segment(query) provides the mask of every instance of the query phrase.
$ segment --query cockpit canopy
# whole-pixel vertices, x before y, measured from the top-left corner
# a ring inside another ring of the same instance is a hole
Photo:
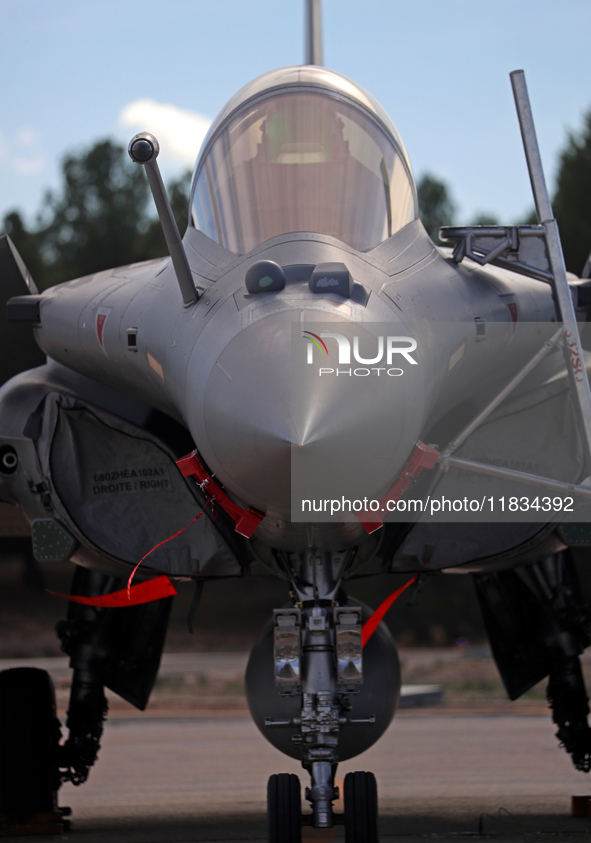
[[[363,252],[379,244],[416,217],[416,192],[404,149],[384,112],[364,91],[337,74],[318,68],[289,68],[261,77],[245,89],[245,96],[229,104],[213,128],[197,166],[193,186],[191,213],[192,225],[233,253],[245,254],[272,237],[289,232],[313,232],[332,236]],[[259,91],[252,96],[252,86],[264,81],[268,75],[272,84],[259,85]]]

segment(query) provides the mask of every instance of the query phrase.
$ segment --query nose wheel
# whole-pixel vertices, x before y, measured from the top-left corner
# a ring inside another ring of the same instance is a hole
[[[346,775],[344,781],[345,831],[345,843],[378,843],[378,819],[377,786],[374,773],[357,771]]]
[[[345,843],[379,843],[378,830],[378,817],[377,786],[374,774],[370,772],[359,771],[346,774],[344,781],[344,811]],[[302,838],[301,790],[298,776],[293,774],[275,774],[270,777],[268,783],[268,843],[301,843]],[[338,823],[343,821],[342,815],[333,815],[334,822]]]
[[[275,774],[269,778],[267,791],[268,803],[268,843],[301,843],[302,838],[301,827],[301,791],[299,777],[294,774]]]

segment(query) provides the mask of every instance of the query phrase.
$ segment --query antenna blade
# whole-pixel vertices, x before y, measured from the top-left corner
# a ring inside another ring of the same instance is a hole
[[[306,0],[305,29],[305,64],[323,66],[322,28],[321,13],[321,0]]]

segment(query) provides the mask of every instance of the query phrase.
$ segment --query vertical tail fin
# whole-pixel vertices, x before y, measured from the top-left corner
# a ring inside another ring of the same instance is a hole
[[[322,24],[321,19],[321,0],[306,0],[305,27],[305,64],[323,66]]]

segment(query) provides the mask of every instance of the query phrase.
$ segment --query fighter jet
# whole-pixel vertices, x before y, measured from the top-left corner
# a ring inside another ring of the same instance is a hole
[[[587,319],[590,282],[566,274],[545,185],[523,73],[514,72],[512,81],[539,220],[537,225],[448,228],[442,231],[447,248],[435,246],[419,219],[416,187],[405,148],[389,116],[367,90],[322,65],[318,3],[309,2],[307,63],[272,71],[249,83],[223,108],[204,143],[193,177],[187,233],[180,239],[157,166],[158,140],[147,131],[130,140],[130,166],[145,167],[171,255],[75,279],[40,293],[8,236],[0,240],[0,284],[8,306],[4,364],[19,368],[0,390],[0,502],[27,517],[37,561],[72,560],[74,572],[68,614],[57,630],[73,671],[66,739],[62,741],[47,674],[21,668],[1,673],[0,813],[21,817],[56,811],[60,783],[83,784],[97,756],[106,711],[105,686],[143,710],[155,682],[176,580],[205,581],[271,571],[284,581],[286,606],[275,609],[252,652],[246,675],[247,698],[254,720],[267,741],[301,763],[310,780],[303,797],[297,775],[273,774],[268,785],[269,842],[297,843],[304,821],[320,829],[344,822],[347,843],[378,841],[377,786],[371,771],[352,772],[344,780],[344,816],[334,813],[336,765],[370,747],[387,730],[400,696],[400,672],[396,649],[381,619],[400,588],[374,612],[348,599],[346,582],[359,574],[406,573],[408,593],[442,570],[473,574],[493,652],[510,698],[517,698],[545,676],[559,738],[582,771],[591,768],[591,742],[579,655],[589,643],[589,618],[568,549],[590,545],[591,401],[578,325]]]

